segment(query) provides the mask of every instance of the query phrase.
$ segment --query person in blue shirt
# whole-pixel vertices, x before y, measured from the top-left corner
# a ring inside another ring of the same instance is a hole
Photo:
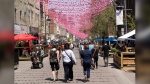
[[[89,50],[91,51],[94,47],[94,45],[90,43],[89,44]]]
[[[84,49],[85,50],[81,51],[80,56],[81,54],[81,66],[83,66],[84,74],[84,78],[85,76],[84,81],[89,81],[90,75],[90,70],[92,59],[92,53],[89,49],[89,47],[86,43],[86,45],[84,45]]]

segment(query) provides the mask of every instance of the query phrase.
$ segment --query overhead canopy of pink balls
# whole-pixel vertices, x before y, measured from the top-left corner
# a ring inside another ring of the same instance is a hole
[[[83,30],[91,30],[93,25],[92,26],[91,18],[96,17],[98,15],[110,5],[111,1],[112,0],[36,0],[42,2],[42,4],[44,4],[46,14],[52,19],[60,26],[63,28],[67,29],[68,32],[80,38],[84,38],[88,37],[89,32],[83,32]]]

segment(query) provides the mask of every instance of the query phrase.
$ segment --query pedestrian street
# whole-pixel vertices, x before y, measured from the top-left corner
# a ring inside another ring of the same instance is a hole
[[[133,72],[126,72],[115,67],[113,63],[113,57],[109,58],[109,65],[108,67],[104,67],[104,65],[103,58],[99,56],[99,60],[98,61],[99,65],[98,69],[92,70],[91,69],[90,81],[88,82],[83,82],[84,77],[83,74],[83,66],[82,68],[81,63],[79,57],[79,53],[78,48],[75,48],[73,51],[76,57],[77,61],[77,65],[74,65],[73,68],[74,77],[73,81],[70,81],[70,84],[77,84],[75,83],[82,84],[135,84],[135,73]],[[43,59],[44,65],[44,67],[40,69],[31,69],[31,61],[19,61],[19,65],[18,69],[14,71],[14,76],[15,84],[64,84],[63,79],[64,81],[64,69],[62,63],[62,59],[61,62],[59,71],[58,75],[59,75],[58,79],[60,80],[53,82],[52,79],[53,81],[52,77],[51,70],[48,57],[47,57]]]

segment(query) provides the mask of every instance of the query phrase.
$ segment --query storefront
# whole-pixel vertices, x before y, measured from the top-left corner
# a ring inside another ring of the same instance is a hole
[[[30,27],[30,33],[34,34],[35,33],[39,33],[39,28],[35,27]]]

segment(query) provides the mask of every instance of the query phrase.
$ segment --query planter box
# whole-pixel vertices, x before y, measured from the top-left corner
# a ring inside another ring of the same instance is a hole
[[[115,55],[114,54],[113,60],[115,65],[121,69],[126,70],[124,71],[135,70],[135,56],[135,52],[121,52],[121,56]],[[133,55],[134,55],[134,56],[130,56]]]

